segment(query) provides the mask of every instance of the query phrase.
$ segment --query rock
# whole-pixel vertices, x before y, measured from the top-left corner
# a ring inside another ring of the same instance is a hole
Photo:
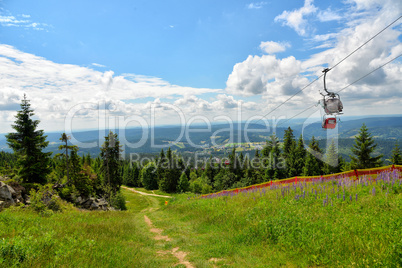
[[[103,198],[96,198],[90,197],[92,198],[84,199],[82,198],[80,203],[79,204],[82,208],[90,210],[101,210],[105,211],[109,210],[109,203]],[[78,198],[77,199],[78,201]]]
[[[0,183],[0,201],[3,201],[14,204],[14,201],[12,197],[13,194],[15,194],[15,192],[13,188],[1,182]]]

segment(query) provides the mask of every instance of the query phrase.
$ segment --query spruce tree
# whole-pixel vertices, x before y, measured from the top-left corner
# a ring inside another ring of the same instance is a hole
[[[374,152],[377,145],[369,132],[364,122],[360,129],[359,134],[355,138],[355,143],[351,150],[354,155],[349,156],[352,158],[351,165],[353,169],[360,169],[371,168],[381,166],[382,162],[381,159],[383,155],[374,156],[370,155]]]
[[[186,175],[185,172],[183,172],[180,177],[178,187],[178,192],[184,193],[188,191],[189,189],[190,184]]]
[[[306,151],[304,147],[304,142],[303,137],[301,134],[300,136],[295,149],[295,154],[294,169],[295,169],[294,173],[297,177],[297,175],[302,175],[305,162]]]
[[[158,184],[156,170],[156,165],[154,162],[150,162],[147,164],[142,168],[140,173],[142,185],[143,185],[145,189],[150,190],[154,190],[158,189]]]
[[[296,142],[295,138],[293,134],[293,130],[289,127],[285,132],[284,137],[283,150],[282,155],[286,162],[286,170],[285,175],[289,176],[287,177],[292,177],[298,175],[296,171],[295,164],[296,166]]]
[[[19,170],[18,173],[24,182],[33,183],[39,183],[43,184],[46,183],[46,176],[51,172],[50,159],[51,151],[49,154],[41,151],[46,148],[48,144],[43,130],[36,130],[40,122],[39,120],[33,120],[34,110],[30,108],[29,100],[26,99],[25,93],[21,105],[21,110],[15,115],[16,120],[12,126],[16,133],[10,133],[6,136],[8,145],[18,157],[17,166]]]
[[[63,133],[60,139],[63,143],[64,144],[60,145],[58,149],[60,150],[64,150],[64,153],[57,156],[63,156],[65,161],[65,168],[67,179],[67,184],[69,183],[70,179],[69,168],[70,170],[69,163],[69,150],[71,151],[76,146],[68,145],[68,140],[71,138],[65,134],[67,133]]]
[[[265,180],[270,180],[279,179],[283,178],[283,170],[279,167],[280,163],[280,156],[281,152],[279,146],[279,141],[275,134],[273,134],[267,142],[266,146],[264,147],[262,151],[264,167],[266,168],[265,173]]]
[[[334,141],[333,139],[327,149],[326,153],[324,157],[325,162],[324,160],[323,170],[324,174],[330,174],[335,173],[340,171],[339,168],[339,159],[336,146]]]
[[[109,135],[105,137],[105,141],[101,148],[101,152],[102,164],[101,169],[103,176],[104,181],[103,182],[106,187],[106,191],[109,196],[116,194],[120,187],[122,183],[122,179],[120,165],[120,157],[121,147],[117,135],[110,131]],[[112,192],[107,192],[110,190]]]
[[[399,146],[397,142],[396,141],[394,149],[392,151],[392,155],[390,160],[392,164],[397,165],[402,165],[402,158]]]
[[[309,152],[307,152],[307,157],[306,155],[303,171],[303,175],[305,176],[309,176],[320,175],[322,171],[322,163],[317,157],[317,155],[321,153],[321,151],[318,145],[318,141],[313,136],[311,141],[309,145]]]

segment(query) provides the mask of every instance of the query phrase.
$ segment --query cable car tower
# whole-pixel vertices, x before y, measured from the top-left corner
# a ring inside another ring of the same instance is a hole
[[[325,93],[320,92],[320,93],[323,97],[321,104],[324,110],[324,113],[322,121],[322,128],[325,129],[334,129],[336,126],[337,121],[337,117],[335,116],[342,114],[343,106],[343,105],[340,99],[339,94],[333,92],[329,92],[326,87],[326,75],[329,70],[331,69],[327,68],[322,71],[324,74],[324,89]]]

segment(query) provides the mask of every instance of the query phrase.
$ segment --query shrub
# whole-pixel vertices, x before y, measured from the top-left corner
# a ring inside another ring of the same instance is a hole
[[[52,188],[52,184],[46,184],[48,185],[40,186],[38,190],[31,189],[30,194],[30,199],[31,205],[30,207],[35,211],[41,213],[46,213],[48,209],[49,210],[54,211],[60,211],[62,210],[62,206],[61,201]]]
[[[110,205],[116,209],[123,210],[127,210],[125,197],[123,195],[119,190],[116,194],[112,195],[111,199],[110,200]]]

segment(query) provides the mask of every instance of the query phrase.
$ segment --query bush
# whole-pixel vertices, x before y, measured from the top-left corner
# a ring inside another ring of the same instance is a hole
[[[55,212],[56,211],[60,211],[62,210],[62,206],[61,201],[52,188],[52,184],[46,184],[48,185],[40,186],[38,190],[32,189],[30,191],[30,200],[31,204],[30,207],[35,211],[41,213],[47,213],[49,209],[50,210]]]
[[[120,191],[110,197],[110,205],[116,209],[123,210],[127,210],[125,197],[123,195]]]
[[[198,194],[202,193],[202,184],[198,179],[190,183],[190,188],[191,192]]]

